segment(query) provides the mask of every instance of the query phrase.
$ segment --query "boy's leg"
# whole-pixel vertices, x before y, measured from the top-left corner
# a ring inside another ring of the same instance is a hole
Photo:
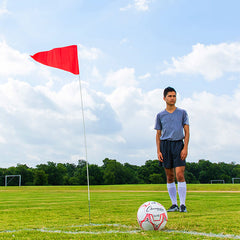
[[[183,146],[183,141],[177,141],[172,144],[172,149],[171,149],[174,154],[174,156],[173,160],[176,174],[176,178],[178,183],[178,193],[180,201],[180,212],[187,212],[185,204],[186,198],[186,183],[184,175],[185,169],[186,161],[181,159],[181,152],[184,145]]]
[[[178,182],[178,193],[180,201],[180,205],[184,205],[185,207],[186,193],[187,188],[186,186],[186,182]]]
[[[177,193],[176,189],[174,173],[174,169],[165,169],[166,174],[167,178],[167,187],[168,191],[172,204],[172,205],[167,211],[169,212],[178,211],[177,198]]]
[[[186,208],[185,204],[186,198],[186,193],[187,189],[186,182],[184,176],[185,166],[180,166],[182,167],[177,167],[176,170],[176,176],[178,183],[178,193],[180,201],[180,210],[181,212],[185,212],[187,211]]]
[[[167,183],[167,187],[168,191],[172,204],[173,205],[177,205],[177,195],[176,186],[174,182],[172,183]]]

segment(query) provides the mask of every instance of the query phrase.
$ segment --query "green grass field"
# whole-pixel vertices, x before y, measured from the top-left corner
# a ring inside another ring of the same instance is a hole
[[[198,184],[194,185],[188,184],[187,205],[188,213],[181,213],[177,212],[168,214],[168,222],[164,230],[159,232],[150,231],[148,232],[140,230],[136,218],[138,207],[143,203],[150,200],[159,202],[167,208],[171,205],[169,197],[166,191],[166,185],[127,185],[105,186],[90,186],[91,208],[91,225],[89,225],[88,197],[86,186],[58,186],[36,187],[0,187],[0,239],[111,239],[220,239],[240,239],[240,184],[208,184],[204,185]],[[183,233],[184,231],[202,233],[207,235],[196,235]]]

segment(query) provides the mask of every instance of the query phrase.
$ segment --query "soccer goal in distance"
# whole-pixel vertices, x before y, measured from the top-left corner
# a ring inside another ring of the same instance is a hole
[[[210,182],[211,184],[216,183],[220,183],[224,184],[226,182],[223,180],[211,180]]]
[[[233,184],[238,183],[239,185],[240,181],[240,178],[232,178],[232,182]]]
[[[18,180],[18,186],[21,186],[21,175],[5,175],[5,186],[8,186],[10,182],[12,182],[13,179],[17,178]]]

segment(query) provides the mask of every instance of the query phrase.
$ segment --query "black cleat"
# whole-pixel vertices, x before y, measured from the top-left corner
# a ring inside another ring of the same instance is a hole
[[[179,211],[179,209],[178,205],[174,204],[166,211],[168,212],[172,212]]]
[[[180,212],[187,212],[186,206],[182,204],[180,207]]]

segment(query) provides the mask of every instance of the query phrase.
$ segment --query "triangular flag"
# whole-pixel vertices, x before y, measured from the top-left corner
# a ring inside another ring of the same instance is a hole
[[[48,66],[61,69],[72,73],[78,75],[79,73],[78,55],[77,50],[77,45],[73,45],[59,48],[55,48],[51,50],[42,52],[39,52],[33,55],[31,55],[32,58],[38,62]]]

